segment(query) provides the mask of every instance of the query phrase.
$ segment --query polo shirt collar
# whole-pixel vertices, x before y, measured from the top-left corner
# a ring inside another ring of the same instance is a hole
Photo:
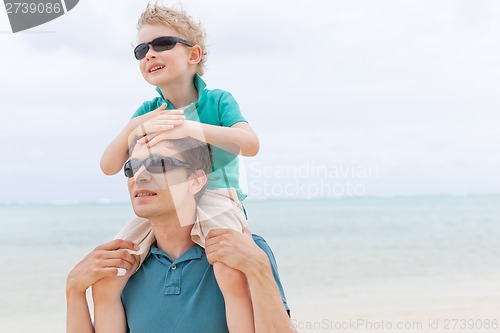
[[[193,80],[193,82],[198,92],[198,100],[195,104],[195,106],[197,106],[201,99],[204,91],[207,85],[206,84],[199,74],[195,74],[195,76]],[[165,99],[160,88],[156,86],[156,90],[159,94],[164,101]],[[168,105],[171,105],[169,102]]]
[[[200,245],[196,244],[181,255],[178,259],[174,261],[169,257],[167,253],[160,249],[156,245],[156,240],[152,245],[148,253],[144,259],[145,260],[152,254],[156,255],[157,258],[162,258],[162,257],[166,258],[169,262],[173,264],[173,263],[178,264],[178,263],[195,259],[201,259],[205,250]],[[199,217],[200,211],[199,213],[199,208],[197,205],[194,224],[200,223]],[[202,79],[203,85],[204,83]],[[201,76],[200,79],[201,81]]]
[[[147,258],[152,254],[159,258],[163,258],[167,259],[170,263],[174,264],[178,264],[184,262],[196,259],[201,259],[205,250],[196,244],[186,251],[178,258],[175,261],[171,259],[167,253],[157,247],[155,242],[151,247],[150,251],[146,257]]]

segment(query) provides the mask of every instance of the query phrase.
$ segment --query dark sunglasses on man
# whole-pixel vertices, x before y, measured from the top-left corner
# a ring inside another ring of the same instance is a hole
[[[143,164],[145,168],[149,173],[164,173],[173,170],[177,168],[183,168],[191,170],[194,169],[189,165],[172,157],[162,156],[153,156],[143,160],[139,160],[135,159],[129,160],[125,163],[123,168],[125,176],[129,178],[133,177],[140,168]]]
[[[172,49],[177,43],[181,43],[192,48],[193,44],[185,40],[175,36],[163,36],[155,39],[151,41],[146,43],[142,43],[136,46],[134,50],[135,59],[139,60],[143,59],[149,51],[150,44],[154,51],[160,52]]]

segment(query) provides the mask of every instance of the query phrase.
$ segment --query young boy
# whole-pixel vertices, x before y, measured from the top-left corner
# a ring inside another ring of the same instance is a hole
[[[198,222],[194,224],[191,235],[194,242],[204,247],[204,238],[211,229],[228,228],[240,231],[247,223],[241,202],[245,197],[239,188],[238,161],[237,155],[255,156],[260,148],[258,138],[241,114],[238,105],[230,93],[220,90],[208,90],[202,78],[206,59],[205,36],[203,28],[184,12],[153,4],[145,9],[138,22],[138,45],[133,52],[139,63],[140,71],[147,82],[155,86],[160,96],[142,104],[122,131],[108,146],[101,159],[101,168],[106,175],[115,174],[120,171],[128,156],[129,143],[140,136],[150,147],[164,139],[176,139],[189,136],[212,145],[213,172],[209,176],[207,190],[200,200],[197,212]],[[229,332],[254,332],[252,305],[246,280],[243,274],[221,263],[214,263],[214,272],[226,304],[226,315]],[[133,241],[141,247],[137,253],[143,261],[155,239],[147,220],[136,217],[120,231],[116,238]]]

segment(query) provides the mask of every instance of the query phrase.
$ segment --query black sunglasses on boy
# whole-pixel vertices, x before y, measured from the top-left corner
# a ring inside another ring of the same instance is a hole
[[[143,59],[149,51],[150,44],[154,51],[160,52],[172,49],[177,44],[175,43],[180,43],[192,47],[193,44],[185,40],[175,36],[162,36],[155,39],[151,41],[146,43],[142,43],[136,46],[134,50],[135,59],[139,60]]]

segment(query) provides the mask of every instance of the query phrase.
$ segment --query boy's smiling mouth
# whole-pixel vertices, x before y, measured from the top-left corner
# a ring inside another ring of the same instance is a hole
[[[151,73],[162,69],[166,66],[162,65],[160,65],[156,64],[152,66],[148,69],[148,73]]]

